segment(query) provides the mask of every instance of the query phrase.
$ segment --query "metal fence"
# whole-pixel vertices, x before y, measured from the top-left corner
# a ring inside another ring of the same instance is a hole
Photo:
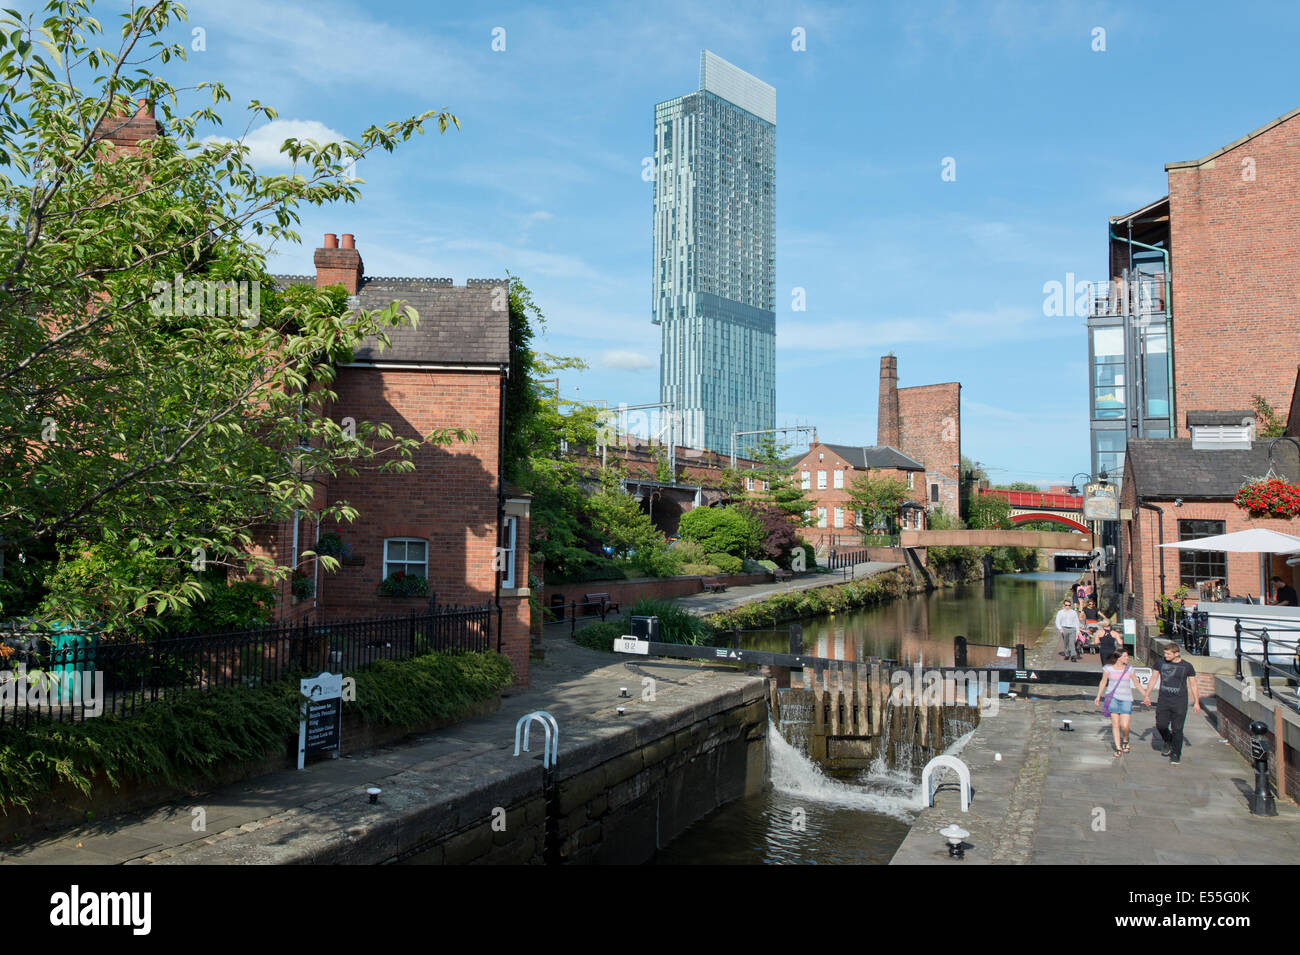
[[[1262,674],[1262,688],[1270,699],[1275,699],[1272,680],[1281,677],[1284,686],[1294,684],[1300,675],[1300,629],[1276,626],[1255,628],[1243,626],[1239,618],[1234,623],[1235,639],[1236,675],[1237,681],[1244,681],[1243,660],[1259,666]],[[1292,709],[1300,711],[1300,699],[1290,696],[1277,696],[1279,700]],[[1260,643],[1260,651],[1244,651],[1242,645],[1243,635]]]
[[[412,616],[336,621],[305,620],[249,630],[191,635],[164,634],[156,637],[121,636],[84,630],[58,630],[0,625],[0,725],[78,721],[103,714],[132,715],[141,705],[187,692],[260,685],[300,674],[357,672],[379,661],[405,659],[434,651],[459,652],[492,650],[491,607],[438,607]]]
[[[869,562],[868,550],[861,550],[845,551],[833,550],[829,552],[827,567],[832,570],[852,567],[858,564]]]
[[[1196,655],[1206,655],[1209,641],[1208,616],[1207,612],[1181,608],[1174,604],[1165,606],[1162,616],[1165,627],[1165,635],[1181,644],[1187,652]]]

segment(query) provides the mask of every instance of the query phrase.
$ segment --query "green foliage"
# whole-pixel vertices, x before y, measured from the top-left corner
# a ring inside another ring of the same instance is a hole
[[[637,601],[625,617],[625,624],[630,627],[630,616],[659,616],[659,642],[698,646],[710,644],[711,630],[702,618],[689,613],[670,601],[647,599],[642,599]]]
[[[283,680],[251,688],[240,687],[178,694],[174,698],[148,703],[129,719],[108,715],[73,724],[43,724],[24,730],[10,725],[0,728],[0,812],[15,806],[31,811],[59,784],[68,782],[87,795],[99,775],[116,788],[126,781],[160,781],[172,785],[190,785],[206,782],[231,765],[288,752],[290,739],[296,735],[300,707],[295,674]],[[404,661],[382,661],[355,675],[357,700],[344,703],[345,712],[358,711],[370,723],[398,726],[453,717],[475,703],[491,698],[513,680],[509,659],[493,652],[457,654],[434,653]]]
[[[612,653],[613,640],[628,633],[625,623],[619,622],[607,621],[588,625],[577,631],[574,637],[575,642],[588,648]]]
[[[428,596],[428,578],[416,575],[409,575],[402,571],[396,571],[384,579],[380,585],[380,591],[382,595],[403,597],[416,596]]]
[[[791,445],[778,443],[774,435],[760,435],[755,449],[745,455],[757,463],[757,467],[741,469],[735,472],[735,495],[746,501],[770,505],[783,512],[795,527],[806,526],[807,520],[804,515],[815,507],[813,501],[804,495],[798,475],[792,470],[787,458]],[[753,479],[754,487],[751,491],[746,486],[747,479]],[[768,489],[762,489],[765,482]]]
[[[905,482],[895,478],[883,477],[873,477],[869,471],[854,478],[848,489],[850,507],[863,513],[862,531],[864,535],[873,527],[883,522],[892,524],[897,518],[899,506],[912,497]]]
[[[435,121],[440,131],[459,123],[450,113],[432,111],[362,131],[357,141],[319,143],[294,139],[282,149],[290,174],[258,175],[246,142],[198,138],[222,123],[215,107],[231,96],[219,82],[196,85],[211,101],[186,114],[176,109],[192,92],[171,87],[157,63],[187,56],[185,8],[165,0],[125,15],[109,50],[97,48],[104,31],[85,3],[53,1],[43,14],[5,14],[0,67],[0,535],[9,563],[53,542],[75,562],[90,548],[105,576],[97,593],[46,586],[52,612],[71,617],[89,600],[106,613],[105,624],[120,628],[198,600],[203,588],[189,569],[193,561],[281,581],[294,570],[254,547],[253,529],[287,520],[296,509],[309,508],[326,478],[367,468],[410,472],[416,447],[470,437],[458,429],[417,437],[397,436],[389,423],[357,421],[354,434],[332,418],[334,371],[368,335],[387,345],[386,329],[414,324],[419,316],[395,302],[377,311],[346,312],[346,292],[300,287],[274,292],[262,241],[298,244],[299,209],[357,200],[360,183],[348,171],[358,158],[393,149]],[[104,143],[105,127],[134,114],[136,96],[155,104],[162,134],[117,152]],[[328,520],[354,520],[356,509],[336,499],[318,511]],[[225,126],[252,128],[277,114],[255,100],[248,119]]]
[[[763,529],[751,515],[738,508],[695,508],[682,516],[679,526],[679,534],[684,539],[698,542],[709,556],[709,563],[717,563],[713,555],[725,554],[740,558],[760,555],[763,538]]]
[[[614,486],[603,489],[589,498],[589,504],[592,528],[601,543],[613,547],[616,557],[625,558],[634,550],[639,557],[648,552],[668,550],[667,541],[651,520],[635,497]]]
[[[1043,489],[1034,484],[1021,481],[1016,481],[1009,484],[1003,484],[995,485],[996,488],[1006,490],[1028,492],[1041,493]]]
[[[758,629],[807,617],[882,604],[901,596],[905,591],[905,580],[901,571],[896,570],[860,581],[797,592],[779,593],[761,601],[711,615],[706,621],[717,631],[727,631],[733,629]]]
[[[980,495],[972,498],[968,509],[967,524],[971,529],[1009,529],[1013,526],[1011,520],[1011,506],[1005,497],[995,495]]]
[[[737,574],[741,572],[743,568],[743,562],[741,558],[724,553],[711,553],[707,555],[707,562],[718,567],[721,573],[726,574]]]
[[[704,563],[706,554],[704,548],[697,542],[683,539],[679,539],[670,546],[673,551],[684,564],[697,563]]]
[[[806,569],[811,570],[818,566],[817,565],[814,546],[808,542],[800,540],[800,545],[804,551]]]
[[[1276,438],[1286,434],[1288,423],[1285,417],[1279,415],[1262,395],[1255,395],[1251,401],[1259,423],[1258,432],[1260,438]]]
[[[719,565],[702,562],[700,563],[691,563],[682,565],[681,574],[689,576],[715,576],[723,572]]]
[[[491,651],[479,653],[432,653],[400,661],[381,660],[356,674],[356,701],[351,703],[367,722],[391,726],[407,726],[434,720],[449,719],[475,704],[490,699],[513,682],[513,672],[509,658]]]

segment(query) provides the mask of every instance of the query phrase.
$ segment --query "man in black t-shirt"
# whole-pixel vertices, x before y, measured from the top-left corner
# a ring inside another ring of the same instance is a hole
[[[1281,577],[1274,576],[1271,580],[1276,589],[1276,594],[1274,602],[1276,605],[1291,606],[1295,606],[1300,605],[1296,589],[1289,584],[1285,583]]]
[[[1191,664],[1183,660],[1176,644],[1170,644],[1164,648],[1164,660],[1155,676],[1159,689],[1156,717],[1156,728],[1166,745],[1162,755],[1169,756],[1171,765],[1179,765],[1184,738],[1183,728],[1187,714],[1187,706],[1189,694],[1193,703],[1194,712],[1201,712],[1195,671]],[[1150,687],[1143,704],[1150,706]]]

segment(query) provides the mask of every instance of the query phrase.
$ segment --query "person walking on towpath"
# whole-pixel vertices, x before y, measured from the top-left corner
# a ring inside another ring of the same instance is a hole
[[[1095,702],[1111,720],[1115,758],[1130,752],[1129,739],[1134,688],[1143,693],[1145,702],[1149,703],[1149,692],[1142,687],[1134,669],[1130,664],[1127,651],[1122,650],[1109,653],[1098,689]],[[1106,692],[1108,684],[1112,687]]]
[[[1079,653],[1076,641],[1076,635],[1081,626],[1078,614],[1069,600],[1065,600],[1056,615],[1055,623],[1062,636],[1064,651],[1063,656],[1068,660],[1079,660]]]
[[[1099,655],[1103,668],[1108,665],[1111,656],[1122,648],[1123,644],[1116,632],[1110,624],[1106,624],[1102,628],[1100,637],[1098,641]]]
[[[1179,765],[1184,740],[1183,728],[1187,714],[1187,703],[1190,692],[1194,712],[1200,713],[1199,694],[1194,667],[1186,661],[1182,660],[1180,650],[1176,644],[1170,644],[1164,648],[1164,661],[1154,676],[1159,688],[1156,715],[1156,728],[1165,743],[1165,748],[1161,755],[1170,757],[1171,765]],[[1150,689],[1143,704],[1150,706]]]

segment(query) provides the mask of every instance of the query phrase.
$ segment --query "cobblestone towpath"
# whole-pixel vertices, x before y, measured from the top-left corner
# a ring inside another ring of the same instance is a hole
[[[964,864],[1293,864],[1300,859],[1300,806],[1279,798],[1277,818],[1251,816],[1248,797],[1253,789],[1253,768],[1218,734],[1212,697],[1203,714],[1188,713],[1182,762],[1176,766],[1160,755],[1163,744],[1154,727],[1155,707],[1134,706],[1130,754],[1114,758],[1108,720],[1094,703],[1095,687],[1044,686],[1029,699],[1001,700],[996,715],[987,715],[959,755],[971,769],[974,797],[969,813],[961,813],[959,794],[947,773],[931,808],[922,811],[891,864],[952,864],[939,830],[954,822],[970,833]],[[1049,627],[1031,652],[1028,662],[1035,666],[1067,667],[1056,654],[1057,635]],[[1101,672],[1095,659],[1072,666]],[[1072,732],[1060,730],[1066,719],[1072,721]]]

